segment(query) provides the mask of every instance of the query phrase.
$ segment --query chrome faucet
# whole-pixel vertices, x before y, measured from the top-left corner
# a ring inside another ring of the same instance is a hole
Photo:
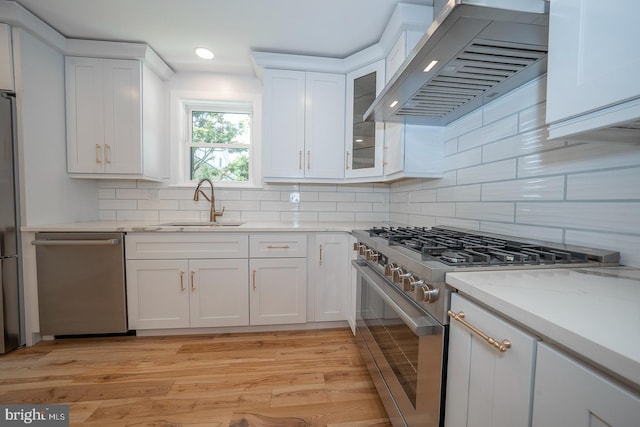
[[[210,202],[210,222],[216,222],[216,218],[223,215],[224,209],[224,205],[221,211],[216,211],[215,206],[214,187],[212,181],[206,178],[199,181],[195,190],[193,200],[198,202],[200,193],[204,198]],[[204,182],[208,182],[211,188],[211,197],[207,196],[200,187]]]

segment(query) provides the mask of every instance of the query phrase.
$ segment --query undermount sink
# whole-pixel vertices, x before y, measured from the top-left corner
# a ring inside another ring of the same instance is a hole
[[[168,226],[191,227],[200,227],[204,226],[221,227],[235,227],[244,224],[243,222],[236,222],[232,221],[224,222],[208,222],[210,221],[198,222],[196,221],[192,222],[176,221],[178,222],[171,222],[160,224],[158,225],[163,226]]]

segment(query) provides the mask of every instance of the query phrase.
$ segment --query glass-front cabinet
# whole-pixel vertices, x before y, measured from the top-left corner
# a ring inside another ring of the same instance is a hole
[[[364,121],[363,115],[383,88],[385,83],[384,71],[386,66],[383,59],[347,74],[346,88],[347,92],[347,116],[345,166],[346,170],[345,177],[350,178],[382,176],[382,153],[384,134],[384,124],[371,121]]]

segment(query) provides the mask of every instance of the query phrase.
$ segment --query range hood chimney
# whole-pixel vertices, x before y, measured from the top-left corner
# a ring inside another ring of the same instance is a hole
[[[548,2],[543,0],[448,0],[401,67],[364,115],[365,120],[381,122],[394,122],[429,125],[446,125],[498,97],[545,73],[548,41]]]

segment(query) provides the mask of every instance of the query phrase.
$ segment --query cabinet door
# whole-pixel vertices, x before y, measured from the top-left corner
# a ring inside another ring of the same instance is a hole
[[[464,312],[464,320],[499,342],[507,338],[511,343],[511,348],[504,352],[498,350],[458,321],[451,319],[450,326],[447,379],[447,395],[445,413],[445,427],[482,427],[486,426],[499,427],[528,426],[530,421],[534,363],[536,340],[490,312],[483,309],[458,294],[453,294],[451,300],[451,310],[457,313]]]
[[[104,154],[105,172],[117,174],[142,174],[141,148],[142,134],[141,130],[142,116],[141,91],[141,79],[142,71],[140,62],[133,60],[104,60],[104,117],[105,123]]]
[[[248,259],[227,259],[223,260],[189,260],[190,315],[192,327],[242,326],[249,324],[249,304]]]
[[[561,426],[566,427],[590,427],[597,426],[636,427],[640,419],[640,396],[627,390],[588,367],[543,343],[538,346],[537,352],[535,382],[535,391],[533,405],[533,427]]]
[[[305,73],[300,71],[293,71],[264,69],[263,126],[263,176],[268,177],[281,177],[285,178],[304,177],[305,100]]]
[[[306,77],[305,146],[305,168],[304,175],[308,178],[344,178],[345,104],[345,76],[340,74],[316,73],[307,72]]]
[[[12,47],[11,28],[8,24],[0,23],[0,90],[14,91],[15,87],[14,84],[13,61]]]
[[[68,172],[75,173],[103,173],[105,168],[105,151],[104,140],[105,130],[104,126],[103,65],[103,59],[71,57],[65,57],[67,140],[67,164]]]
[[[350,294],[350,281],[351,277],[350,252],[348,245],[349,234],[341,233],[318,233],[315,237],[315,257],[311,260],[314,264],[315,277],[314,298],[314,321],[333,321],[346,320],[347,304]]]
[[[188,260],[128,260],[126,264],[128,319],[130,329],[145,329],[184,328],[190,325],[189,307]]]
[[[637,23],[637,18],[640,14],[640,2],[633,0],[622,0],[615,2],[615,8],[611,3],[598,0],[552,0],[550,7],[548,71],[547,80],[547,123],[552,123],[640,96],[640,81],[637,77],[637,71],[640,67],[640,57],[637,53],[637,42],[640,38],[640,27]]]
[[[250,324],[255,325],[306,323],[306,258],[270,258],[266,259],[250,259],[251,280],[250,301]]]
[[[384,86],[384,73],[385,61],[381,60],[348,74],[346,82],[346,114],[347,120],[345,141],[346,145],[346,177],[350,178],[382,176],[382,153],[384,134],[384,123],[364,122],[363,115]]]

